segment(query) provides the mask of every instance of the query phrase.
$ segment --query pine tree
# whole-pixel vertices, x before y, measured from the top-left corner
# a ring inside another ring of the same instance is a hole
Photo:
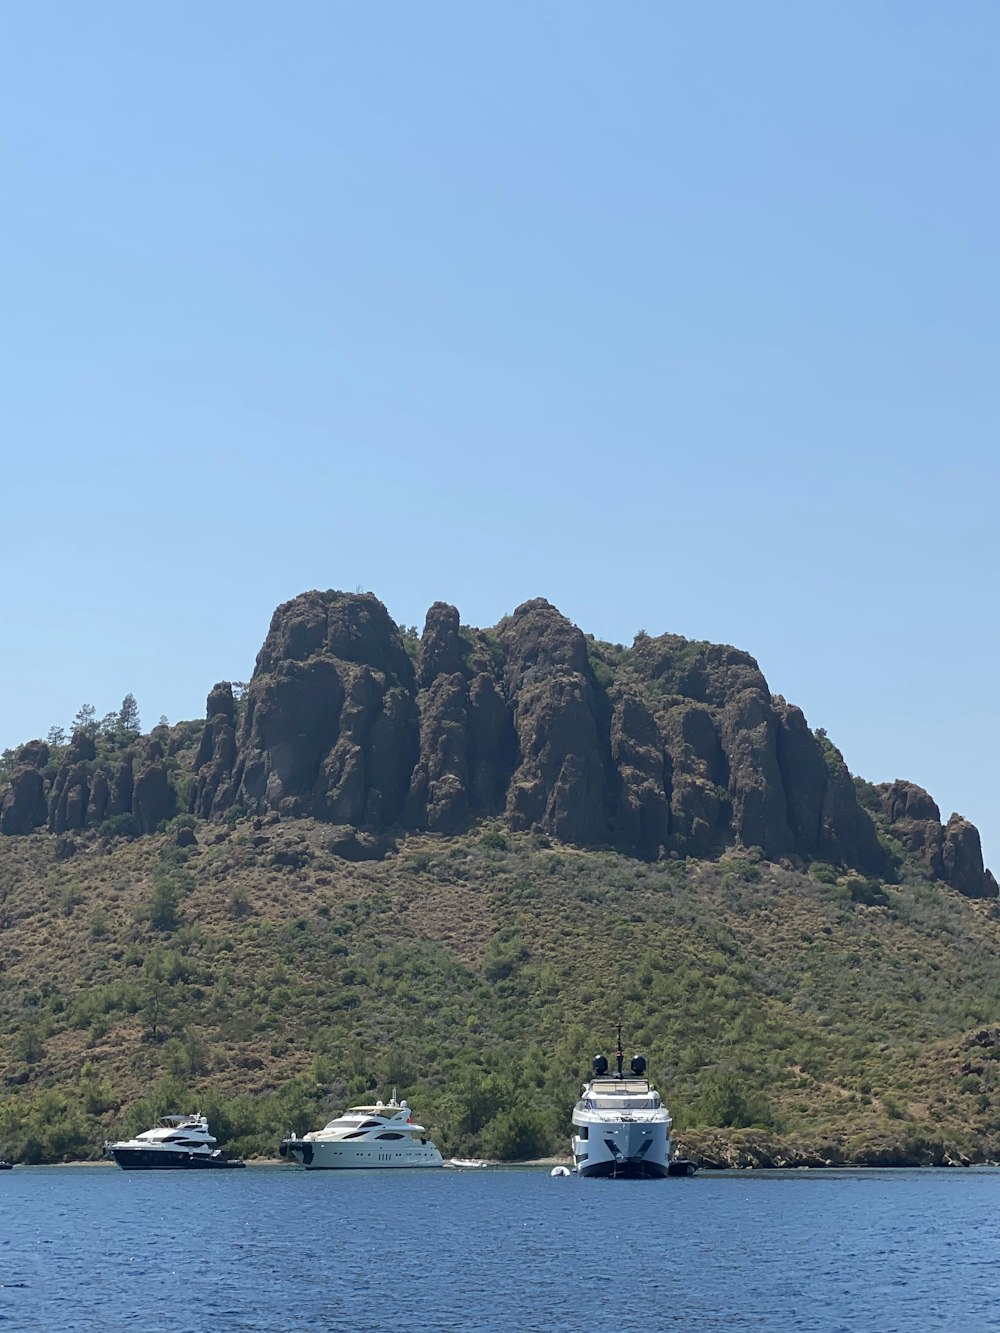
[[[118,724],[120,732],[129,737],[135,737],[141,733],[138,705],[135,696],[129,692],[123,699],[118,717]]]
[[[73,720],[72,728],[74,732],[78,730],[92,736],[96,733],[98,725],[96,715],[96,709],[94,705],[86,703],[81,706]]]

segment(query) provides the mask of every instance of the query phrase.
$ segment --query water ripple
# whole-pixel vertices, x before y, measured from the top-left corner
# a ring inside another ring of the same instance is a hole
[[[12,1329],[129,1330],[175,1333],[207,1328],[249,1333],[322,1329],[355,1333],[464,1329],[462,1333],[573,1333],[611,1321],[616,1333],[646,1333],[651,1328],[703,1333],[950,1333],[960,1327],[979,1333],[1000,1327],[995,1311],[994,1259],[1000,1239],[1000,1171],[723,1174],[666,1182],[553,1181],[546,1172],[426,1173],[307,1173],[288,1168],[250,1168],[240,1173],[148,1175],[105,1170],[19,1168],[0,1179],[0,1323]]]

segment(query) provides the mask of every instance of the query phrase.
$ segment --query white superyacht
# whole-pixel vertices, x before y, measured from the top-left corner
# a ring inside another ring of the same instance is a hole
[[[320,1130],[307,1133],[300,1138],[293,1135],[286,1137],[280,1145],[280,1155],[298,1161],[308,1170],[362,1168],[425,1168],[442,1167],[443,1159],[436,1146],[428,1139],[426,1129],[413,1121],[411,1110],[406,1100],[397,1103],[395,1089],[388,1105],[379,1100],[374,1104],[351,1107]]]
[[[616,1051],[617,1073],[609,1073],[608,1059],[602,1054],[593,1059],[594,1076],[585,1086],[572,1114],[573,1131],[572,1148],[576,1171],[583,1176],[665,1178],[670,1172],[671,1118],[658,1093],[645,1077],[646,1062],[643,1056],[634,1056],[630,1062],[631,1074],[624,1074],[620,1024]]]

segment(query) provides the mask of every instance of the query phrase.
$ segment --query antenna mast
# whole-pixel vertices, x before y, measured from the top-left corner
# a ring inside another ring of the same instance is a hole
[[[621,1022],[619,1021],[617,1025],[617,1040],[615,1056],[617,1064],[617,1076],[620,1080],[623,1076],[623,1054],[621,1032]]]

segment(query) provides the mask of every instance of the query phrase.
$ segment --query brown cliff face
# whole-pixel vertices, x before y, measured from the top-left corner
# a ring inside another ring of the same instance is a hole
[[[945,828],[942,856],[946,881],[965,896],[976,898],[993,896],[995,892],[995,880],[984,869],[979,830],[959,815],[953,812]]]
[[[215,767],[202,777],[208,760],[201,751],[194,800],[205,810],[207,787],[215,786],[209,809],[215,814],[233,804],[258,813],[271,808],[286,816],[308,814],[340,824],[393,825],[398,821],[417,751],[418,723],[414,704],[415,674],[398,629],[380,602],[371,595],[314,592],[301,595],[276,610],[247,693],[246,710],[236,738],[236,760],[228,773],[229,742],[221,723],[214,723],[209,753],[220,750]]]
[[[462,627],[456,607],[434,602],[413,656],[382,603],[372,595],[313,591],[277,607],[242,701],[224,681],[210,692],[200,745],[176,758],[177,736],[152,739],[134,772],[132,752],[96,755],[93,739],[80,732],[55,762],[41,741],[22,748],[0,805],[0,833],[24,834],[46,823],[57,835],[130,814],[136,831],[151,832],[176,809],[179,764],[190,769],[188,808],[203,819],[236,812],[318,817],[337,829],[335,843],[357,857],[383,854],[393,832],[411,828],[453,834],[482,817],[503,815],[514,830],[533,829],[584,847],[609,846],[650,859],[666,855],[716,856],[732,845],[759,848],[769,859],[797,855],[883,876],[893,862],[837,748],[809,727],[800,709],[773,695],[754,658],[733,647],[641,633],[629,650],[596,644],[543,599],[525,602],[491,632]],[[929,875],[972,897],[996,897],[996,881],[983,866],[978,831],[956,815],[943,827],[938,808],[923,789],[902,781],[864,790],[879,823]]]
[[[135,776],[133,794],[133,812],[138,833],[153,833],[160,823],[169,818],[172,812],[172,793],[166,768],[163,762],[163,750],[159,739],[152,738],[147,742],[143,765]]]
[[[890,784],[882,784],[878,789],[884,814],[890,825],[893,836],[914,856],[923,863],[932,878],[945,879],[943,857],[944,833],[938,806],[924,789],[900,779]]]
[[[237,752],[235,704],[231,683],[221,682],[214,686],[208,697],[206,709],[206,724],[194,765],[196,776],[190,799],[191,813],[207,818],[215,808],[223,810],[232,805],[235,795],[231,782]]]
[[[520,762],[510,782],[506,812],[514,830],[538,826],[564,841],[601,846],[608,840],[610,795],[603,753],[599,708],[604,699],[598,696],[582,633],[545,601],[540,599],[522,605],[500,625],[498,637],[506,655],[505,690],[512,705]]]
[[[627,686],[611,691],[613,708],[610,727],[610,756],[617,779],[614,821],[616,840],[648,859],[655,858],[670,847],[671,817],[668,793],[671,786],[670,763],[660,729],[646,704],[636,692]]]
[[[43,741],[33,741],[21,747],[17,754],[10,787],[0,802],[0,833],[8,835],[25,835],[46,822],[48,808],[42,771],[49,761],[49,748]]]
[[[922,862],[929,877],[945,881],[963,895],[972,898],[992,898],[997,896],[997,884],[991,872],[984,868],[979,831],[972,824],[953,812],[946,826],[941,823],[939,807],[924,789],[903,779],[883,784],[876,789],[892,834],[908,852]]]
[[[463,636],[457,609],[439,601],[429,608],[419,650],[417,708],[420,721],[418,758],[411,779],[405,815],[407,825],[443,833],[456,832],[474,816],[499,813],[503,806],[507,783],[513,767],[514,741],[511,716],[492,673],[478,668],[490,663],[489,652],[469,635]]]

